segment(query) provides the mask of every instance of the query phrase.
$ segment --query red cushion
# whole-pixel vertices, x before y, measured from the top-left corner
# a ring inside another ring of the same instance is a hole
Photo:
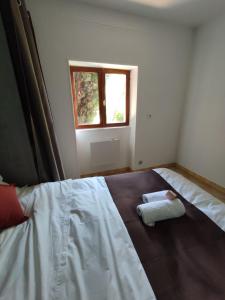
[[[15,186],[9,185],[0,185],[0,229],[4,229],[10,227],[15,226],[23,222],[28,219],[24,215],[21,207],[16,194],[16,190]]]

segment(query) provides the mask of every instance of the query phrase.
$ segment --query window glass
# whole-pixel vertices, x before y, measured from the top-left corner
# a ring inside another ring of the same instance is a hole
[[[116,123],[122,123],[126,122],[126,75],[124,74],[119,74],[107,73],[109,74],[105,74],[105,94],[106,116],[106,122],[107,124]]]
[[[77,113],[78,125],[87,125],[100,124],[100,120],[99,99],[99,95],[98,72],[74,72],[75,89],[76,107]]]

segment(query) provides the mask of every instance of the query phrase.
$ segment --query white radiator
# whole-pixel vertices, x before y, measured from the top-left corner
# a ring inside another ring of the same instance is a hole
[[[120,140],[118,139],[110,139],[112,140],[107,140],[95,142],[91,142],[90,144],[91,152],[91,164],[94,166],[106,165],[110,165],[115,163],[119,161],[120,157]]]

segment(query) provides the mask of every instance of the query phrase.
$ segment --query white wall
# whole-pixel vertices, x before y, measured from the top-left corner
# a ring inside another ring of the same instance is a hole
[[[80,167],[81,174],[88,174],[94,172],[123,168],[130,165],[130,145],[129,141],[130,135],[130,127],[124,127],[122,128],[110,128],[100,129],[78,130],[77,133],[77,148],[78,156]],[[95,142],[106,140],[110,140],[111,139],[120,139],[120,155],[116,163],[103,165],[95,166],[91,160],[91,154],[90,143]]]
[[[215,21],[210,23],[200,28],[197,32],[195,44],[195,48],[189,92],[184,114],[183,128],[181,134],[179,156],[178,160],[180,164],[217,183],[225,187],[225,16]]]
[[[132,133],[132,140],[136,140],[132,155],[134,168],[147,167],[154,164],[174,162],[176,157],[178,136],[185,91],[192,38],[191,30],[179,26],[156,22],[143,18],[84,5],[78,5],[72,0],[28,0],[28,6],[31,12],[38,42],[40,55],[55,120],[56,128],[67,176],[75,176],[77,167],[75,136],[73,132],[73,119],[68,67],[68,59],[74,60],[139,66],[138,79],[138,99],[135,134]],[[88,155],[80,159],[82,170],[85,159],[89,160],[88,152],[84,152]],[[110,136],[114,132],[115,138],[120,132],[116,129],[111,129]],[[139,160],[144,161],[143,165],[138,165]],[[147,118],[147,114],[152,114],[152,119]],[[104,130],[104,135],[108,137],[108,131]],[[130,142],[126,135],[125,141]],[[120,166],[125,165],[125,159]],[[78,150],[82,148],[80,143]],[[127,152],[128,147],[124,146]],[[103,132],[98,133],[103,136]]]
[[[138,73],[138,68],[134,66],[123,65],[95,63],[75,61],[70,61],[69,64],[76,66],[83,66],[103,68],[113,68],[130,70],[130,80],[131,84],[130,95],[130,122],[129,126],[109,128],[86,129],[76,130],[77,154],[79,162],[81,175],[90,173],[103,171],[124,168],[129,166],[133,167],[135,144],[136,122],[137,85]],[[95,142],[112,140],[114,139],[119,140],[120,147],[119,153],[115,153],[114,157],[110,154],[109,160],[112,162],[110,163],[106,163],[100,165],[95,162],[91,154],[91,143]],[[112,163],[115,157],[117,157],[117,162]]]

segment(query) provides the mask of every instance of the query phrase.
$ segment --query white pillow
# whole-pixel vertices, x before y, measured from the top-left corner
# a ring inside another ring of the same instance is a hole
[[[0,184],[3,185],[7,185],[9,184],[3,181],[3,178],[0,174]]]

